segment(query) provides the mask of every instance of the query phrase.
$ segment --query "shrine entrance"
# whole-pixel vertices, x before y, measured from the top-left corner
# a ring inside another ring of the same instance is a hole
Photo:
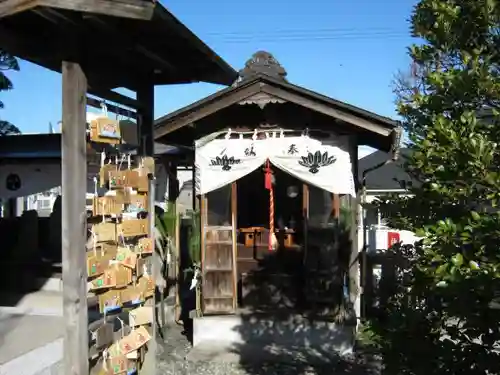
[[[304,134],[298,135],[293,131],[260,131],[256,129],[250,137],[246,132],[229,131],[208,141],[204,140],[196,142],[195,157],[197,168],[197,185],[203,204],[201,209],[202,229],[202,274],[201,303],[205,314],[231,313],[238,309],[273,312],[284,309],[312,314],[318,302],[324,304],[331,314],[342,302],[341,293],[348,265],[339,265],[339,219],[338,214],[329,222],[333,209],[331,204],[327,208],[326,222],[321,223],[322,228],[331,235],[316,253],[309,251],[308,240],[309,227],[308,214],[310,200],[308,192],[309,186],[316,187],[320,196],[324,192],[331,196],[355,196],[355,189],[351,161],[346,143],[339,138],[335,146],[323,144],[320,140]],[[308,290],[308,278],[320,279],[312,271],[318,271],[316,266],[328,264],[329,268],[323,269],[325,278],[332,282],[313,284],[317,297],[309,298],[315,294]],[[332,245],[336,252],[327,250],[326,245]],[[328,258],[318,261],[317,256]]]
[[[274,277],[274,283],[286,283],[298,276],[293,289],[287,291],[287,298],[293,300],[293,308],[298,308],[301,291],[300,278],[304,255],[304,230],[302,181],[276,168],[272,168],[273,196],[273,207],[270,207],[270,191],[265,187],[266,171],[264,166],[237,180],[234,184],[236,188],[235,213],[237,228],[235,247],[236,260],[237,306],[240,309],[250,308],[255,310],[276,309],[284,297],[275,294],[281,294],[281,290],[263,290],[263,284],[271,285],[267,276]],[[231,221],[231,194],[232,186],[229,185],[207,194],[208,219],[207,223],[210,227],[215,224],[228,225]],[[270,237],[270,218],[274,220],[274,235]]]

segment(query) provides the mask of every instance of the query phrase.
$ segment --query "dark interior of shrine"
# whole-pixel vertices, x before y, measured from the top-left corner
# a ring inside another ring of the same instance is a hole
[[[238,228],[245,228],[256,227],[269,228],[270,214],[270,196],[269,191],[265,187],[265,173],[264,168],[260,168],[244,177],[237,182],[237,208],[238,206],[237,218]],[[296,230],[301,227],[302,221],[302,182],[290,175],[276,168],[273,168],[273,185],[275,228]]]
[[[344,261],[342,254],[349,246],[346,242],[347,230],[340,225],[339,218],[334,218],[332,194],[309,185],[304,190],[304,183],[292,176],[276,168],[272,168],[275,221],[275,248],[269,249],[270,192],[265,187],[265,170],[264,166],[237,181],[236,217],[237,221],[237,238],[236,261],[238,285],[238,308],[264,311],[285,309],[304,310],[311,310],[311,298],[325,307],[328,315],[338,307],[342,293]],[[209,226],[231,227],[231,184],[208,194],[207,222]],[[313,298],[313,292],[321,292],[318,296]],[[307,219],[303,213],[308,212]]]
[[[301,297],[300,275],[303,262],[304,249],[303,238],[304,228],[303,211],[303,183],[294,177],[276,168],[272,168],[273,197],[274,205],[274,225],[275,233],[274,242],[270,249],[270,192],[265,186],[265,168],[261,168],[244,177],[237,182],[237,213],[239,234],[237,238],[238,300],[240,308],[250,308],[254,310],[261,310],[276,309],[282,307],[295,307],[300,303]]]

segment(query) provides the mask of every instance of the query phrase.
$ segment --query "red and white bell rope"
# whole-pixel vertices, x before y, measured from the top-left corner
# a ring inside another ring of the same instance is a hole
[[[275,234],[274,215],[275,217],[274,196],[272,176],[272,171],[270,165],[269,159],[266,160],[265,177],[265,187],[269,192],[269,247],[269,251],[272,251],[276,249],[277,241]]]

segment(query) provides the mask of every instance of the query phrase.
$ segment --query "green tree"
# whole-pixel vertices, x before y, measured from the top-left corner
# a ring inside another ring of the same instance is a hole
[[[407,161],[407,169],[422,185],[411,189],[412,197],[390,199],[379,204],[393,226],[415,231],[423,240],[414,245],[395,248],[397,271],[393,279],[385,284],[390,289],[390,297],[382,301],[379,310],[368,324],[383,355],[386,368],[384,374],[500,374],[500,356],[498,351],[500,312],[495,308],[495,298],[500,292],[500,212],[497,207],[500,196],[500,125],[499,108],[500,90],[500,3],[494,0],[420,0],[411,17],[412,33],[423,41],[410,47],[409,53],[418,70],[418,84],[399,96],[398,108],[410,140],[409,145],[413,152]]]
[[[0,91],[7,91],[13,89],[13,85],[10,79],[6,76],[5,71],[12,70],[19,71],[19,66],[18,62],[16,58],[0,48]],[[14,125],[7,121],[0,120],[0,136],[12,134],[21,134],[20,130]],[[0,101],[0,109],[4,108],[4,105],[2,101]]]

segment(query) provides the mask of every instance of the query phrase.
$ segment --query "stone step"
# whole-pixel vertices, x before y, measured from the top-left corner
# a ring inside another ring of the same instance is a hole
[[[253,365],[274,364],[280,364],[302,369],[311,368],[327,368],[331,369],[340,368],[351,359],[346,358],[326,349],[324,350],[301,346],[290,346],[246,344],[232,345],[219,341],[206,341],[190,350],[186,358],[187,362],[195,365],[205,363],[236,364],[248,367]],[[310,372],[314,374],[317,372]]]
[[[306,319],[298,315],[291,314],[287,317],[270,314],[256,314],[248,313],[239,315],[223,316],[206,316],[193,319],[193,346],[196,347],[207,342],[216,342],[223,343],[225,347],[241,347],[247,345],[255,345],[259,347],[266,347],[270,345],[286,348],[296,348],[309,351],[330,352],[336,355],[348,355],[353,352],[355,337],[355,327],[347,325],[341,325],[325,321],[314,321]]]
[[[63,286],[62,279],[62,275],[60,276],[53,277],[47,278],[37,278],[36,280],[36,284],[38,288],[38,290],[40,290],[48,292],[61,292],[62,294]]]
[[[58,316],[42,316],[11,314],[0,312],[0,333],[2,337],[3,344],[0,349],[0,374],[6,374],[7,369],[12,370],[24,361],[17,359],[46,346],[62,338],[64,331],[64,322],[62,317]],[[10,371],[7,373],[23,373],[18,371]],[[52,353],[56,356],[63,353]],[[32,362],[37,358],[31,358]],[[25,365],[33,365],[25,362]]]
[[[11,292],[0,292],[0,312],[11,314],[28,315],[51,316],[63,316],[62,305],[62,293],[59,292],[39,290],[31,293],[22,294]]]

